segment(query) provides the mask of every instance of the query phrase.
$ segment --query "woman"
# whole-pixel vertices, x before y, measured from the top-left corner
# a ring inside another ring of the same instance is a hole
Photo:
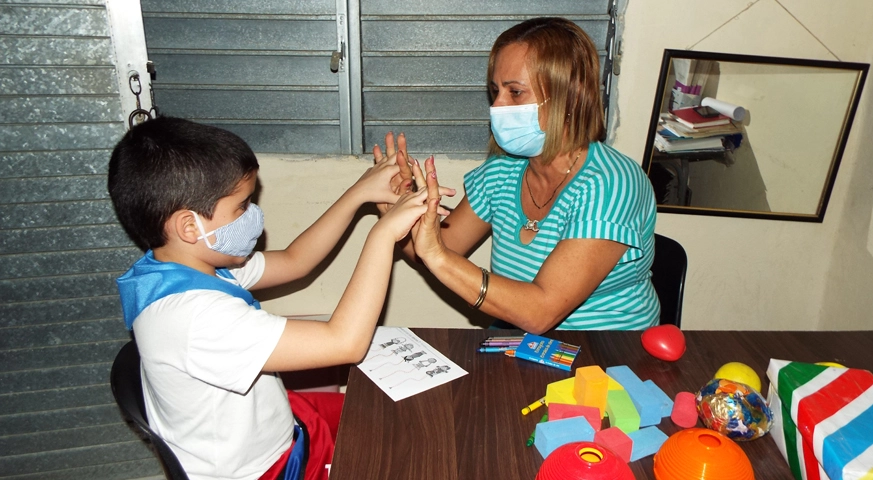
[[[489,160],[465,176],[466,197],[441,223],[437,214],[438,186],[432,157],[425,162],[426,176],[413,161],[412,174],[421,189],[425,177],[431,198],[431,207],[412,237],[415,253],[442,283],[476,308],[531,333],[540,333],[553,329],[643,329],[657,323],[660,307],[648,273],[653,259],[656,208],[650,182],[634,161],[602,143],[605,133],[598,78],[598,52],[587,35],[576,24],[561,18],[538,18],[525,21],[500,34],[491,51],[488,68],[492,106],[490,112],[492,134]],[[491,273],[473,264],[466,257],[489,232],[492,236]],[[405,139],[401,138],[398,164],[405,153]],[[393,138],[389,137],[388,154],[393,154]],[[381,159],[378,147],[373,153]]]

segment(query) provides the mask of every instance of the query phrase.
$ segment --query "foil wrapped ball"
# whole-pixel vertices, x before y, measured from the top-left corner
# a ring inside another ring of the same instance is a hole
[[[725,379],[717,378],[710,381],[698,391],[696,397],[699,415],[705,426],[710,429],[720,433],[735,441],[747,441],[756,439],[768,433],[772,420],[772,412],[761,394],[747,385]]]

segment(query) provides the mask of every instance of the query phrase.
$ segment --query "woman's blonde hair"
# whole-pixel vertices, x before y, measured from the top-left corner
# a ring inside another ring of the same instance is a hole
[[[526,63],[531,76],[538,103],[548,100],[541,108],[546,112],[545,144],[542,156],[544,163],[550,163],[558,154],[571,152],[592,142],[605,140],[606,134],[599,79],[600,73],[598,52],[591,39],[578,25],[564,18],[542,17],[527,20],[506,30],[497,38],[490,52],[487,75],[487,82],[492,80],[496,55],[507,45],[518,43],[528,46]],[[506,154],[497,144],[492,133],[489,145],[489,154]],[[490,98],[493,104],[494,98],[493,91]]]

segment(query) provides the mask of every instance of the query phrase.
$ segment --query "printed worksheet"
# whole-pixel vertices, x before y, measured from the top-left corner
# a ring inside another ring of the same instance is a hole
[[[397,327],[380,327],[376,331],[369,352],[358,368],[366,375],[395,402],[449,382],[468,373],[420,338],[407,328]]]

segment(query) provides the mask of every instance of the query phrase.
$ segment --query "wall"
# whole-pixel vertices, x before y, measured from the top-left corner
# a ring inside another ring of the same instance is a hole
[[[690,263],[682,327],[690,329],[869,329],[869,289],[873,260],[867,247],[872,200],[869,160],[870,140],[862,133],[870,131],[871,91],[864,92],[824,222],[819,224],[660,214],[657,231],[678,240],[687,248]],[[647,125],[663,49],[667,48],[866,62],[871,62],[871,41],[859,41],[858,32],[869,31],[873,23],[873,5],[861,0],[843,2],[838,10],[823,2],[759,0],[703,3],[690,1],[632,2],[627,9],[619,97],[621,121],[614,146],[632,155],[640,155],[644,148]]]
[[[261,184],[258,201],[265,212],[266,248],[283,248],[318,218],[371,164],[370,159],[271,155],[260,154],[261,170],[259,176]],[[385,324],[397,326],[432,326],[462,328],[487,325],[489,321],[480,317],[469,318],[475,313],[450,292],[428,281],[432,277],[420,275],[406,260],[398,260],[394,269],[385,314]],[[264,308],[274,313],[301,315],[330,313],[336,305],[352,273],[365,238],[376,217],[363,214],[325,269],[293,284],[257,294]],[[450,159],[437,155],[437,167],[441,182],[445,185],[462,189],[462,175],[477,165],[478,161]],[[471,258],[479,265],[489,265],[490,239]],[[444,197],[443,204],[450,207],[456,205],[458,198]]]
[[[689,329],[868,329],[872,298],[867,291],[873,272],[869,232],[873,197],[873,169],[863,152],[873,151],[871,140],[860,134],[871,129],[871,94],[868,90],[863,97],[823,224],[664,214],[659,215],[657,231],[683,243],[690,258],[682,327]],[[617,81],[620,120],[615,135],[615,147],[637,159],[642,156],[663,49],[667,48],[866,62],[871,62],[871,42],[856,43],[857,32],[870,31],[873,26],[873,6],[862,0],[847,1],[837,10],[824,3],[782,0],[730,1],[707,3],[674,0],[667,2],[630,1],[626,11],[620,75]],[[263,205],[267,216],[268,247],[283,247],[368,167],[366,160],[336,159],[307,160],[303,157],[262,156]],[[472,313],[455,296],[432,284],[401,260],[395,269],[384,324],[397,325],[467,327],[483,325],[487,320],[468,317]],[[352,269],[371,218],[364,216],[324,274],[268,295],[291,294],[264,302],[265,308],[278,313],[297,314],[325,313],[333,310]],[[438,157],[440,177],[446,185],[461,187],[463,174],[479,163]],[[488,243],[473,256],[475,263],[488,266]],[[440,298],[455,302],[451,306]]]
[[[749,114],[745,127],[750,158],[741,158],[739,153],[735,155],[737,162],[756,163],[766,186],[769,205],[773,212],[814,213],[819,205],[821,193],[836,145],[857,80],[856,71],[831,71],[807,67],[737,64],[722,62],[719,84],[719,97],[748,108]],[[813,138],[820,141],[807,141]]]

